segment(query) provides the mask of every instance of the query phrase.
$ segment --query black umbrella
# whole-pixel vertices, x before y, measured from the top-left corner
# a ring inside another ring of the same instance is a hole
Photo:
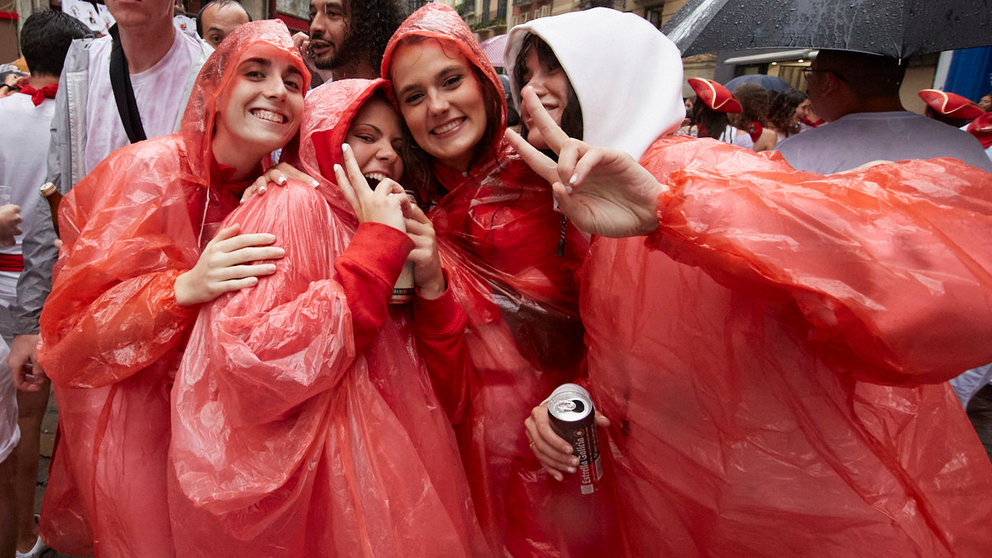
[[[992,44],[992,0],[691,0],[663,26],[664,33],[675,42],[684,56],[698,53],[763,48],[816,48],[858,51],[900,58],[921,54]]]

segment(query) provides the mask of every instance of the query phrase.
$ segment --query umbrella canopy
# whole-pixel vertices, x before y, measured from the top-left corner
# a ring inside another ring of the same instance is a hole
[[[503,34],[492,37],[481,42],[480,46],[490,63],[495,67],[504,67],[504,53],[507,43],[507,34]]]
[[[749,74],[735,77],[726,83],[724,87],[733,92],[741,85],[747,83],[752,83],[760,86],[768,91],[784,91],[792,87],[791,84],[778,77],[764,74]]]
[[[684,56],[698,53],[759,48],[813,48],[857,51],[901,58],[913,55],[992,44],[992,0],[764,0],[757,2],[738,0],[691,0],[663,26],[664,33],[675,42]]]

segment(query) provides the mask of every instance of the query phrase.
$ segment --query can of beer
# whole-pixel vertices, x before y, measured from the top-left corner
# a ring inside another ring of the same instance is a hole
[[[579,385],[568,383],[556,388],[548,400],[548,411],[552,430],[572,446],[574,455],[579,458],[576,474],[566,475],[565,482],[574,485],[574,492],[584,495],[592,494],[599,490],[602,477],[602,466],[593,404],[589,393]]]

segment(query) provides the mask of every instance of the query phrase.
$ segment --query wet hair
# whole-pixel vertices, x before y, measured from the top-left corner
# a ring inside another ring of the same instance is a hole
[[[254,21],[251,15],[247,10],[238,0],[209,0],[207,3],[203,4],[196,17],[196,28],[198,36],[203,37],[202,20],[203,13],[210,6],[217,6],[219,9],[225,6],[234,5],[239,7],[247,14],[249,21]]]
[[[817,56],[818,64],[838,75],[859,98],[898,97],[901,84],[904,77],[906,66],[899,59],[857,52],[833,50],[821,50]]]
[[[523,40],[521,47],[514,64],[513,77],[518,89],[515,93],[519,98],[521,90],[526,83],[525,76],[527,71],[526,64],[527,57],[532,50],[536,53],[539,62],[548,72],[562,69],[560,62],[548,44],[535,34],[528,33]],[[562,112],[560,127],[570,138],[583,139],[584,128],[582,110],[570,80],[567,80],[567,90],[566,106]],[[525,139],[529,133],[526,127],[521,121],[521,134]]]
[[[691,123],[696,126],[699,132],[699,137],[709,137],[715,139],[719,139],[726,129],[729,123],[728,114],[711,109],[703,102],[695,102],[692,108],[691,115]]]
[[[728,117],[733,120],[736,127],[750,132],[755,121],[766,127],[769,121],[769,92],[759,85],[751,83],[744,83],[733,92],[735,98],[737,98],[742,108],[742,112]]]
[[[383,54],[389,40],[406,17],[406,13],[396,0],[345,0],[349,23],[348,35],[334,59],[334,67],[340,67],[364,55],[376,74],[381,66]]]
[[[800,131],[798,123],[793,124],[792,119],[795,113],[796,108],[807,99],[807,95],[801,91],[791,88],[784,91],[773,93],[769,107],[769,111],[768,120],[772,127],[782,132],[787,136],[794,135]]]
[[[91,36],[91,32],[82,22],[63,12],[51,10],[45,10],[34,13],[26,19],[21,31],[20,46],[30,73],[37,75],[60,76],[68,50],[73,40]]]

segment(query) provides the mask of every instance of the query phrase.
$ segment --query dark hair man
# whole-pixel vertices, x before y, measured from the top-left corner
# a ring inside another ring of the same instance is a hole
[[[312,0],[310,6],[310,38],[300,46],[306,60],[311,61],[318,70],[330,70],[335,80],[351,78],[374,78],[379,76],[382,54],[389,39],[406,16],[396,0],[374,0],[363,2],[348,0]]]
[[[198,13],[196,20],[198,33],[207,43],[216,48],[226,36],[239,26],[252,20],[251,16],[238,0],[212,0],[205,4]]]
[[[906,66],[893,58],[839,50],[821,50],[806,73],[809,99],[815,112],[831,123],[786,139],[776,147],[794,168],[824,174],[848,170],[876,160],[926,159],[945,156],[952,157],[987,171],[992,171],[992,167],[979,142],[965,132],[905,110],[900,99],[899,92]]]

